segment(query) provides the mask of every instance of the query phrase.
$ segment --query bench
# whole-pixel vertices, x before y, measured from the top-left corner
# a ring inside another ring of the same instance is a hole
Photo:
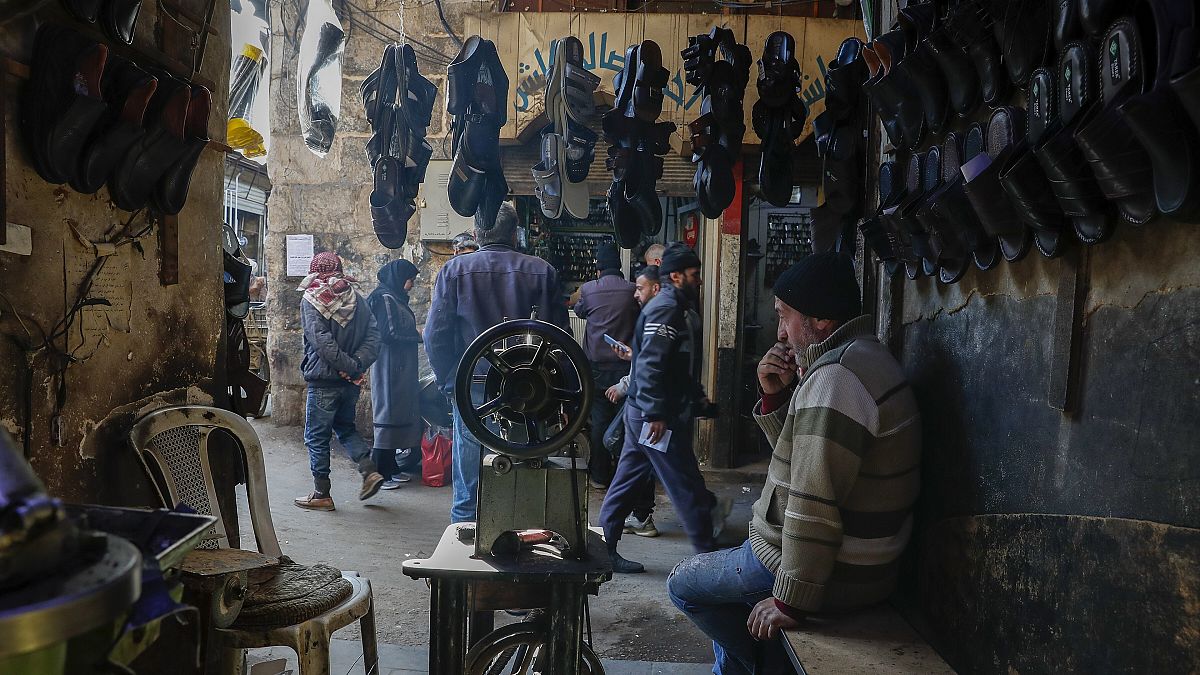
[[[804,630],[784,631],[784,645],[798,673],[805,675],[919,674],[924,675],[951,674],[955,672],[890,605],[879,606],[843,616],[808,618]]]

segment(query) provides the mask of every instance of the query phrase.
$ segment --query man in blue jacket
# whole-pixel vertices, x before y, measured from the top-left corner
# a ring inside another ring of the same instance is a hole
[[[629,371],[628,365],[605,341],[604,335],[624,344],[630,343],[640,307],[634,296],[636,285],[622,276],[619,250],[615,242],[604,242],[596,247],[597,278],[582,285],[578,302],[574,305],[574,312],[578,317],[587,321],[584,344],[584,350],[590,362],[595,390],[590,415],[591,432],[590,441],[591,454],[588,469],[594,488],[607,488],[614,473],[613,461],[604,446],[603,437],[619,408],[605,396],[605,392],[620,381]]]
[[[354,279],[344,274],[340,258],[333,252],[320,252],[310,262],[310,273],[302,282],[298,290],[302,290],[301,313],[304,338],[304,357],[300,368],[308,385],[304,438],[309,454],[315,489],[309,495],[295,498],[294,505],[308,510],[333,511],[335,507],[330,492],[330,437],[335,434],[363,477],[359,500],[367,499],[377,493],[383,480],[371,458],[370,447],[355,428],[355,410],[367,369],[376,361],[380,346],[380,334],[372,313],[356,289]]]
[[[701,354],[702,339],[696,313],[701,285],[700,260],[692,250],[680,242],[666,248],[659,270],[663,290],[644,307],[635,327],[632,345],[633,355],[627,397],[625,442],[615,475],[601,507],[600,520],[615,573],[632,573],[645,571],[642,564],[624,559],[616,550],[626,519],[638,503],[643,484],[652,473],[663,485],[696,551],[702,553],[716,550],[715,533],[724,514],[715,497],[706,487],[692,448],[694,420],[708,405],[700,380]]]
[[[518,217],[511,203],[503,202],[492,228],[481,231],[477,215],[475,236],[481,247],[476,253],[454,257],[443,266],[436,280],[424,334],[425,348],[440,388],[452,397],[458,363],[469,344],[484,331],[508,319],[528,318],[535,306],[538,310],[538,318],[569,331],[566,307],[561,294],[556,270],[544,260],[517,252],[515,246]],[[452,522],[476,521],[477,489],[482,452],[479,442],[465,426],[455,404],[453,408],[453,489]],[[482,391],[474,393],[477,401],[482,398]]]

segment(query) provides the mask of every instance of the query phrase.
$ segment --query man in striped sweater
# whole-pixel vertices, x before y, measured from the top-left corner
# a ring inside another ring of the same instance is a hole
[[[919,488],[920,422],[915,400],[897,362],[875,337],[872,316],[861,314],[860,294],[850,259],[833,253],[809,255],[788,269],[774,284],[779,321],[778,342],[760,361],[758,376],[762,396],[755,417],[772,444],[773,452],[763,493],[754,506],[748,540],[740,547],[692,557],[678,564],[667,581],[672,601],[714,642],[716,675],[752,674],[757,652],[767,673],[792,673],[778,636],[781,629],[799,628],[806,613],[852,609],[884,601],[895,588],[897,561],[912,532],[911,509]]]

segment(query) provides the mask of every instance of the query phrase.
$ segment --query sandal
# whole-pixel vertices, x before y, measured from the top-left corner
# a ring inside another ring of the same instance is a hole
[[[990,236],[998,238],[1002,256],[1009,262],[1015,262],[1027,255],[1031,242],[1030,232],[1008,199],[999,181],[1000,171],[1013,152],[1017,137],[1023,133],[1024,111],[1011,107],[1002,107],[994,110],[987,127],[985,151],[965,162],[961,169],[964,179],[964,189],[984,229]]]
[[[557,219],[561,216],[563,208],[562,185],[562,176],[560,162],[562,140],[560,136],[552,132],[552,127],[548,126],[542,133],[540,148],[540,162],[531,169],[535,184],[534,191],[538,200],[541,211],[546,218]]]

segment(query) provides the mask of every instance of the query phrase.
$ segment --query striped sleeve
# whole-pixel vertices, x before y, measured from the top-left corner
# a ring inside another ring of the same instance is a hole
[[[806,611],[816,611],[821,607],[826,583],[829,579],[842,544],[843,526],[839,505],[852,490],[865,453],[878,429],[878,410],[872,397],[858,378],[841,364],[833,363],[816,369],[809,374],[792,400],[790,437],[781,437],[776,452],[785,451],[790,458],[790,485],[780,487],[787,490],[782,532],[781,560],[774,588],[775,597],[790,606]]]

